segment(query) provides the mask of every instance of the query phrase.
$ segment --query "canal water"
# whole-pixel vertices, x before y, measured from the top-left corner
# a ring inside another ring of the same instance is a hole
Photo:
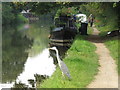
[[[31,80],[34,80],[35,82],[35,74],[38,75],[42,75],[51,76],[55,70],[56,66],[53,61],[54,61],[52,57],[51,58],[50,53],[48,49],[49,43],[49,38],[48,38],[50,27],[51,26],[53,22],[50,20],[41,20],[43,21],[39,21],[32,24],[29,24],[17,25],[13,27],[11,26],[3,27],[2,40],[2,81],[0,85],[0,87],[4,88],[8,88],[13,87],[15,83],[22,83],[28,86],[28,87],[32,87],[32,85],[27,81]]]

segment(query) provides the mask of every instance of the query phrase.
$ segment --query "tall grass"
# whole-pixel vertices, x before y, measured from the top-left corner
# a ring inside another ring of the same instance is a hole
[[[63,77],[59,68],[57,67],[56,71],[54,73],[50,78],[46,80],[40,85],[38,85],[38,88],[84,88],[94,79],[94,75],[96,75],[98,71],[98,69],[97,69],[99,65],[98,64],[98,57],[95,52],[96,48],[93,44],[85,40],[86,37],[78,35],[77,35],[70,49],[67,51],[66,56],[63,60],[65,62],[69,69],[72,79],[71,81],[70,81]]]
[[[120,39],[117,38],[119,37],[115,37],[113,38],[112,38],[108,40],[105,41],[105,44],[110,51],[110,53],[114,60],[116,60],[116,64],[118,65],[118,72],[120,76],[120,71],[119,62],[118,64],[119,60],[118,62],[120,53],[118,47],[119,47]]]
[[[88,31],[87,29],[88,34],[92,34],[93,32],[93,28],[89,26],[89,22],[88,25]]]

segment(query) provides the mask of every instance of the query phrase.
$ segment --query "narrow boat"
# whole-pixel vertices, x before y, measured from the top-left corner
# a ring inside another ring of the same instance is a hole
[[[49,36],[51,43],[50,44],[54,46],[54,45],[63,46],[70,46],[72,41],[77,33],[77,28],[75,24],[75,22],[73,18],[74,17],[68,16],[60,16],[56,18],[55,18],[54,22],[55,26],[55,28],[53,28],[50,32],[50,38]]]

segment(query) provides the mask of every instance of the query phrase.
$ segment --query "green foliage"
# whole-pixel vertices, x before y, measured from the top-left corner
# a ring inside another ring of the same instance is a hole
[[[71,81],[68,80],[63,77],[59,68],[57,68],[57,69],[52,76],[53,77],[51,77],[43,82],[40,86],[37,87],[40,88],[84,88],[94,79],[94,75],[96,75],[98,71],[97,69],[98,67],[98,58],[96,54],[95,53],[96,47],[92,44],[89,42],[83,39],[87,37],[83,37],[78,35],[75,39],[74,42],[69,50],[67,51],[66,56],[64,59],[64,61],[68,67],[71,75],[72,79]]]
[[[75,9],[77,8],[73,7],[67,7],[69,8],[63,7],[62,9],[58,9],[58,10],[55,17],[64,16],[71,16],[77,13],[77,11]]]
[[[56,8],[60,6],[58,5],[54,2],[39,2],[31,3],[33,2],[29,3],[28,2],[29,6],[30,10],[31,8],[31,12],[35,12],[37,15],[41,15],[49,13],[52,11],[55,11],[58,9]],[[54,7],[54,10],[53,9]]]
[[[18,23],[28,22],[30,21],[21,14],[18,14],[16,18],[16,19]]]
[[[2,23],[3,25],[14,24],[18,23],[27,22],[27,19],[23,17],[20,13],[21,10],[22,12],[22,5],[21,7],[22,4],[21,3],[17,3],[16,5],[16,3],[8,2],[3,2],[2,5]]]
[[[95,22],[97,26],[102,26],[106,27],[107,30],[105,31],[112,31],[119,28],[118,22],[120,21],[120,14],[118,14],[118,11],[120,6],[118,6],[119,3],[108,2],[110,3],[101,2],[103,3],[99,2],[90,2],[92,3],[88,3],[81,5],[81,8],[82,12],[86,13],[88,16],[91,12],[95,17]]]
[[[72,6],[76,6],[76,8],[78,4],[80,5],[82,3],[77,3],[76,5],[76,3],[64,2],[4,2],[2,3],[3,5],[3,9],[2,7],[3,15],[2,13],[3,17],[3,24],[16,23],[17,19],[18,20],[17,18],[22,10],[28,10],[29,8],[30,12],[37,14],[38,16],[49,13],[54,12],[56,12],[58,9],[66,7],[70,7],[71,9],[71,10],[69,10],[70,12],[68,13],[69,15],[75,13],[74,11],[76,10],[72,10],[74,7]],[[22,20],[18,21],[21,22],[21,21]],[[63,10],[64,12],[64,9]],[[66,13],[66,10],[65,11]]]
[[[2,3],[2,23],[4,24],[8,24],[14,21],[15,17],[15,16],[12,12],[13,9],[10,5],[10,3]]]
[[[88,34],[92,34],[93,32],[93,28],[89,26],[88,27],[88,31],[87,29],[88,33]]]
[[[39,15],[48,13],[52,11],[56,11],[55,12],[59,9],[61,9],[65,7],[66,7],[66,8],[75,6],[76,7],[80,5],[81,4],[83,3],[79,2],[75,3],[77,2],[33,2],[35,3],[31,2],[33,3],[27,3],[27,5],[30,9],[31,7],[31,11],[34,12]],[[28,6],[28,4],[29,4],[29,5]]]

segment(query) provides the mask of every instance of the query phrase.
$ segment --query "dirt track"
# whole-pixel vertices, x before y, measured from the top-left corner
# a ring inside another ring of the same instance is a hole
[[[99,32],[94,26],[93,30],[94,30],[92,35],[88,37],[90,38],[88,40],[92,42],[97,47],[96,52],[98,54],[99,58],[99,63],[100,65],[98,74],[96,75],[94,80],[89,84],[87,88],[118,88],[118,78],[117,67],[115,63],[115,59],[114,61],[113,58],[110,56],[109,51],[105,46],[103,42],[104,40],[98,36]]]

